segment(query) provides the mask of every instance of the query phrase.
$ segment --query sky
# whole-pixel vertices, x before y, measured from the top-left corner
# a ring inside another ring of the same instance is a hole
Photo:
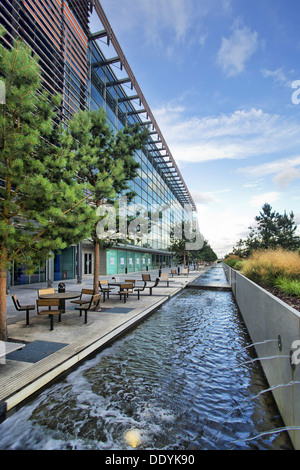
[[[246,237],[264,203],[268,203],[280,214],[293,212],[299,230],[300,224],[300,37],[299,29],[300,0],[99,0],[107,17],[191,194],[197,207],[200,231],[219,257],[229,253],[239,240]],[[91,26],[94,31],[102,29],[93,16]],[[113,57],[115,53],[107,51],[106,57]]]

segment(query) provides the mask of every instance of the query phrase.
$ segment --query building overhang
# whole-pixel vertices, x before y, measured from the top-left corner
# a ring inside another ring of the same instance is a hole
[[[132,109],[128,114],[129,116],[146,114],[147,121],[139,120],[140,125],[145,126],[149,126],[149,136],[156,135],[156,139],[149,138],[149,145],[161,144],[163,148],[149,148],[147,153],[159,152],[162,150],[166,151],[165,155],[150,156],[156,166],[158,163],[157,159],[168,157],[174,171],[177,175],[181,185],[180,197],[179,201],[183,204],[189,204],[195,212],[197,209],[192,197],[181,174],[169,148],[148,104],[131,69],[111,26],[101,5],[99,0],[93,0],[93,7],[102,25],[103,29],[95,33],[91,33],[88,38],[92,41],[96,41],[101,38],[107,37],[107,44],[113,46],[116,54],[112,58],[104,60],[104,64],[111,65],[119,62],[122,70],[123,68],[128,76],[123,79],[116,79],[106,84],[107,87],[120,86],[129,82],[132,90],[134,89],[136,94],[132,96],[128,96],[123,89],[124,95],[118,99],[118,103],[129,101],[132,105]],[[176,196],[176,190],[173,191],[173,186],[174,180],[173,175],[161,172],[166,183],[168,184]],[[142,110],[136,110],[131,102],[138,99],[140,106],[144,106]],[[100,63],[94,66],[100,65]]]

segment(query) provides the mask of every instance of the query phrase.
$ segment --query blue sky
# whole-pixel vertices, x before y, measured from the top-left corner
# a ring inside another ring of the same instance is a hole
[[[300,225],[300,39],[299,29],[300,0],[102,0],[101,3],[111,25],[197,206],[200,230],[219,256],[229,253],[240,238],[245,238],[263,204],[267,202],[279,213],[294,211],[296,222]],[[92,30],[101,29],[100,24],[92,23]],[[114,53],[108,50],[107,57],[114,57]]]

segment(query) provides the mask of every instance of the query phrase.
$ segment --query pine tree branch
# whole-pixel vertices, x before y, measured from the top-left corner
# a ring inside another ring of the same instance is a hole
[[[79,205],[90,197],[90,196],[96,191],[92,192],[87,196],[82,199],[70,208],[61,214],[64,215],[65,215],[73,210]],[[40,232],[32,238],[31,239],[29,245],[30,245],[37,240],[42,237],[43,234],[47,232],[47,229],[44,230]],[[12,257],[11,255],[8,259],[9,263],[10,262],[14,259],[15,259],[16,255],[26,248],[25,247],[26,246],[20,247],[15,251]]]

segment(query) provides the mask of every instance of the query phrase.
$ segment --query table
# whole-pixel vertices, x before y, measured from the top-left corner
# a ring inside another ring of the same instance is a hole
[[[60,300],[60,307],[63,314],[65,311],[65,301],[68,300],[74,299],[80,297],[81,293],[77,292],[66,292],[64,293],[58,293],[46,294],[40,295],[40,298],[43,299],[56,299]]]

